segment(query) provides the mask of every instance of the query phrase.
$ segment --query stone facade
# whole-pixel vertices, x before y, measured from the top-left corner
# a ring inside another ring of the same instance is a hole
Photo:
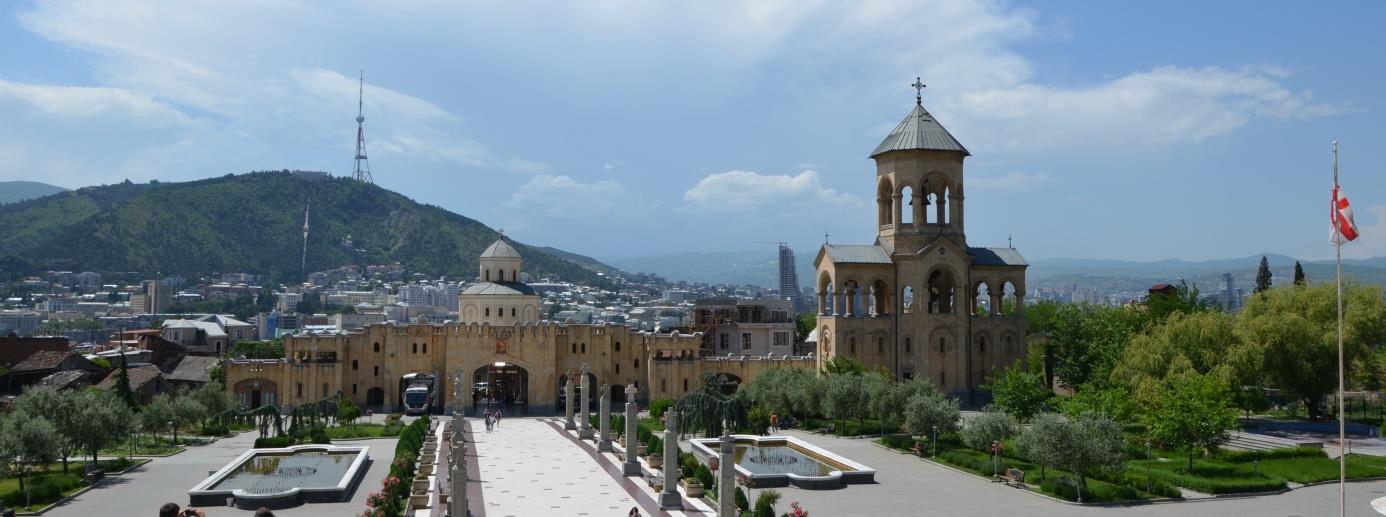
[[[815,259],[819,321],[818,356],[820,363],[841,355],[857,359],[870,368],[883,368],[899,379],[928,376],[942,391],[967,398],[997,370],[1024,356],[1025,330],[1024,319],[1025,261],[1014,248],[969,248],[964,231],[964,160],[969,154],[919,103],[871,156],[876,161],[877,222],[875,242],[869,245],[824,244]]]
[[[399,408],[403,374],[432,373],[438,380],[436,408],[452,406],[455,373],[461,371],[465,408],[473,408],[472,386],[506,375],[508,392],[530,414],[556,414],[565,406],[560,396],[564,383],[586,366],[592,378],[589,386],[609,385],[615,403],[625,403],[625,386],[636,386],[638,401],[679,397],[685,392],[700,389],[704,372],[717,374],[728,382],[740,382],[771,366],[814,367],[813,358],[775,357],[699,358],[701,334],[653,334],[618,325],[598,325],[525,321],[522,316],[504,324],[463,320],[442,324],[373,324],[351,333],[285,335],[285,360],[229,361],[226,370],[228,389],[245,405],[277,404],[290,405],[317,400],[338,392],[365,407],[388,411]],[[495,306],[515,295],[509,293],[490,300],[485,294],[462,294],[461,305]],[[520,291],[529,288],[517,282],[506,282]],[[518,257],[513,270],[519,269]]]

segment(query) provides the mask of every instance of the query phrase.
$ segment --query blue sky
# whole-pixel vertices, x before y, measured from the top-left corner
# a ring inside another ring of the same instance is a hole
[[[786,241],[810,255],[828,231],[836,243],[870,243],[874,168],[867,155],[912,106],[914,76],[924,77],[926,107],[973,152],[966,169],[967,234],[973,245],[1003,246],[1009,234],[1027,258],[1207,259],[1275,252],[1311,259],[1331,257],[1326,230],[1332,139],[1341,140],[1343,181],[1365,236],[1344,250],[1347,257],[1386,255],[1386,130],[1381,123],[1386,39],[1373,24],[1386,16],[1381,2],[1157,2],[650,2],[581,2],[81,2],[5,3],[0,10],[0,180],[35,180],[73,187],[121,181],[186,180],[259,169],[297,168],[351,173],[357,70],[366,69],[366,132],[376,183],[502,228],[517,239],[601,257],[639,256],[676,251],[770,248],[761,241]]]

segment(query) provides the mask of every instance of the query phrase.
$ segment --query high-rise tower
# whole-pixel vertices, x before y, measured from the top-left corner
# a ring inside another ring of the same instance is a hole
[[[781,299],[786,299],[791,301],[796,312],[803,310],[801,293],[798,280],[793,250],[785,243],[781,242],[778,249],[779,265],[779,294]]]
[[[353,178],[358,181],[369,183],[374,183],[369,167],[366,151],[363,124],[364,120],[363,111],[363,89],[364,81],[362,72],[359,79],[358,102],[358,115],[356,118],[358,125],[358,133],[356,145],[355,161],[353,174]]]

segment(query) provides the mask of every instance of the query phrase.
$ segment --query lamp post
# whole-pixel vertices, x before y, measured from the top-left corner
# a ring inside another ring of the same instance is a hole
[[[1148,439],[1145,443],[1147,450],[1147,491],[1149,494],[1153,489],[1153,482],[1151,476],[1151,461],[1152,457],[1151,450],[1151,443]]]
[[[933,447],[933,452],[932,456],[936,457],[938,452],[938,447],[937,438],[938,426],[933,424],[932,428],[933,434],[933,438],[931,442],[931,446]]]

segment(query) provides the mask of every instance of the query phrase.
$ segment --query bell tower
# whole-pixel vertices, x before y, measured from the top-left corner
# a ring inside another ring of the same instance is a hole
[[[912,86],[917,90],[916,104],[907,115],[870,155],[877,165],[877,228],[879,242],[892,254],[913,254],[936,239],[943,237],[955,238],[960,245],[965,245],[963,226],[963,160],[971,154],[922,106],[922,89],[926,86],[917,78]]]

